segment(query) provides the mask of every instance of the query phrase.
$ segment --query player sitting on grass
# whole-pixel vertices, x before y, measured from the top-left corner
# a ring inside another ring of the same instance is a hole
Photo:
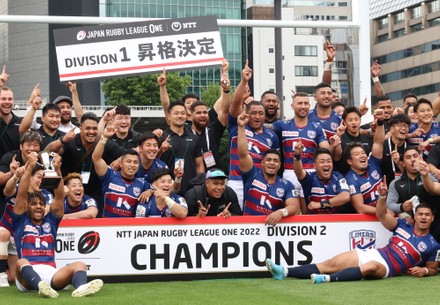
[[[82,297],[96,293],[102,288],[103,282],[98,279],[87,283],[86,265],[81,262],[74,262],[58,269],[55,265],[55,243],[59,224],[64,214],[64,192],[62,179],[54,192],[55,196],[50,208],[50,212],[45,216],[46,201],[44,196],[39,192],[28,193],[31,173],[36,163],[37,153],[33,152],[29,155],[25,170],[20,182],[17,195],[17,200],[12,213],[12,222],[17,251],[19,259],[17,263],[16,280],[17,288],[21,291],[38,291],[39,295],[51,298],[59,297],[56,290],[60,290],[72,283],[75,289],[72,293],[72,297]],[[56,154],[53,159],[53,166],[58,175],[60,175],[61,158]]]
[[[420,277],[437,274],[439,265],[440,245],[429,232],[430,226],[434,219],[433,210],[427,203],[421,203],[416,207],[414,216],[415,226],[410,225],[405,219],[397,219],[387,213],[386,198],[387,193],[386,178],[384,177],[377,190],[380,196],[376,206],[376,215],[386,229],[393,231],[393,235],[385,247],[378,249],[357,249],[340,254],[322,263],[305,265],[292,268],[285,268],[276,264],[270,259],[266,259],[266,266],[276,280],[282,280],[288,276],[303,279],[311,278],[312,283],[319,283],[339,281],[352,281],[364,279],[378,279],[396,276],[407,271],[411,276]]]

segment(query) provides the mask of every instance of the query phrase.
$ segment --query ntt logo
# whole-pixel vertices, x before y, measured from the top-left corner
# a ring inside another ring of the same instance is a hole
[[[78,242],[78,252],[82,254],[87,254],[91,253],[96,250],[99,245],[100,241],[100,236],[98,232],[93,231],[89,231],[89,232],[84,233],[80,238]]]

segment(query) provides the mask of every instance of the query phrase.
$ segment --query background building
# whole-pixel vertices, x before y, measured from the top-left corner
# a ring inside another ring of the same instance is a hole
[[[292,89],[296,92],[303,91],[313,95],[313,88],[322,81],[323,69],[326,54],[323,47],[326,40],[331,41],[338,50],[333,68],[332,87],[337,90],[343,102],[347,104],[359,104],[355,101],[360,97],[354,92],[353,80],[359,77],[353,64],[358,62],[358,50],[357,31],[352,29],[326,29],[282,28],[283,84],[284,117],[289,118],[294,116],[290,106],[291,102],[290,94]],[[274,52],[274,30],[270,28],[250,28],[248,37],[249,55],[254,70],[253,79],[253,95],[257,100],[264,91],[272,89],[275,91],[275,76],[276,70]],[[317,1],[309,0],[301,1],[282,1],[282,20],[296,21],[300,20],[315,21],[352,21],[352,12],[351,1]],[[248,19],[269,20],[274,20],[273,1],[257,0],[247,0],[247,11]]]
[[[378,61],[381,66],[381,74],[380,79],[386,92],[396,104],[400,105],[404,96],[409,93],[415,94],[419,97],[424,97],[433,101],[440,90],[440,0],[429,1],[415,0],[397,0],[393,1],[381,0],[370,0],[371,54],[372,58]]]

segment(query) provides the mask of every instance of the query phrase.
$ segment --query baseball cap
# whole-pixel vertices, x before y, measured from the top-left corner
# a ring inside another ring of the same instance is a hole
[[[71,105],[69,106],[73,106],[73,103],[71,98],[67,96],[59,96],[51,103],[56,104],[60,103],[58,102],[65,101],[67,102]]]
[[[211,169],[207,171],[206,175],[206,179],[213,179],[218,178],[222,178],[224,179],[229,177],[221,170],[219,169]]]

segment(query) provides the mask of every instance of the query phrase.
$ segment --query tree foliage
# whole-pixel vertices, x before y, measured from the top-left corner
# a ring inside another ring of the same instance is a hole
[[[136,77],[118,78],[110,79],[103,81],[102,89],[110,105],[122,104],[131,105],[161,105],[160,99],[159,88],[157,81],[158,74],[150,74]],[[192,81],[189,75],[180,76],[178,73],[167,73],[167,89],[170,97],[170,101],[179,100],[186,92],[187,87],[190,86]]]

